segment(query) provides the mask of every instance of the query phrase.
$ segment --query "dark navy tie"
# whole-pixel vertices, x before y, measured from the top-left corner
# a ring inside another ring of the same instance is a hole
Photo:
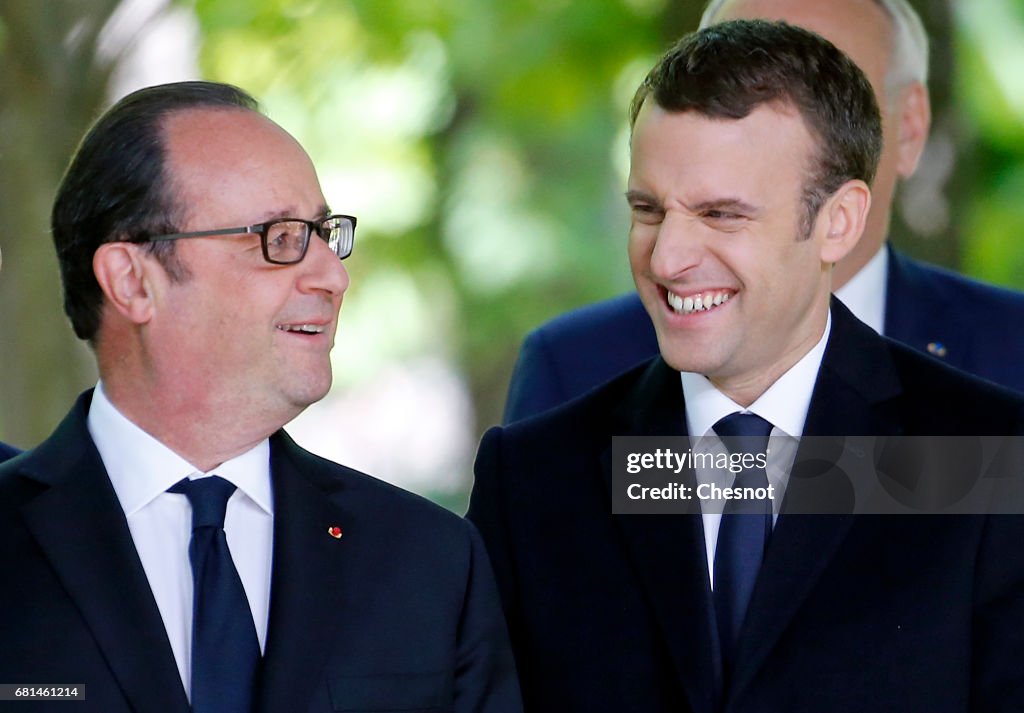
[[[714,602],[724,669],[727,676],[731,670],[736,644],[772,528],[772,514],[771,501],[729,500],[723,510],[714,559]],[[713,428],[731,454],[748,454],[753,457],[766,452],[772,425],[764,419],[754,414],[736,412],[718,421]],[[736,473],[734,487],[767,487],[768,483],[765,469],[756,465]]]
[[[217,476],[192,480],[182,480],[169,491],[186,494],[192,507],[192,535],[189,552],[194,584],[192,646],[191,707],[192,713],[251,713],[253,692],[260,651],[252,616],[242,583],[232,561],[223,527],[228,499],[236,488],[233,484]]]

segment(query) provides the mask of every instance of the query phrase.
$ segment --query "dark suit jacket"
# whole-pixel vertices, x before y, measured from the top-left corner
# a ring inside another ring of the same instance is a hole
[[[21,452],[19,449],[4,443],[0,442],[0,462],[10,459]]]
[[[781,515],[776,523],[740,636],[732,682],[715,694],[721,677],[700,515],[611,515],[611,443],[614,435],[686,435],[680,375],[658,358],[561,407],[486,433],[479,451],[469,517],[478,525],[491,554],[510,627],[527,712],[641,713],[679,712],[938,713],[1024,710],[1024,516],[855,516]],[[804,435],[968,435],[1021,433],[1024,428],[1024,401],[1012,392],[981,382],[873,333],[834,301],[832,330],[807,417]]]
[[[1024,293],[988,285],[913,259],[890,248],[884,333],[888,336],[925,353],[930,349],[952,366],[1024,393],[1024,329],[1015,328],[1024,322]],[[541,412],[581,394],[659,353],[655,330],[637,294],[631,293],[563,314],[531,332],[525,339],[512,377],[503,420],[507,423]]]
[[[256,698],[258,711],[520,711],[516,681],[491,569],[477,532],[468,522],[414,495],[306,452],[281,431],[271,437],[271,466],[275,509],[273,559],[268,636]],[[48,440],[19,459],[0,466],[0,565],[6,573],[0,596],[0,683],[86,684],[85,703],[18,703],[18,711],[64,711],[68,705],[83,713],[187,713],[188,705],[161,618],[121,509],[86,426],[89,391]],[[340,540],[327,535],[333,524],[344,530]]]

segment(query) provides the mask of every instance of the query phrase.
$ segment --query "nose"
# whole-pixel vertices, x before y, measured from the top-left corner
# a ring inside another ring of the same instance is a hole
[[[300,291],[325,293],[332,297],[341,296],[349,286],[349,275],[342,262],[334,252],[323,239],[313,235],[310,240],[306,255],[298,265],[301,271],[298,281]]]
[[[671,281],[679,278],[686,272],[698,266],[705,255],[705,247],[698,231],[689,225],[687,218],[669,213],[664,219],[658,228],[650,260],[650,267],[654,276],[662,280]]]

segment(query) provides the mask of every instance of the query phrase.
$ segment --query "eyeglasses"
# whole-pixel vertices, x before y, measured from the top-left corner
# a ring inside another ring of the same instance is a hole
[[[342,261],[351,254],[354,243],[354,233],[357,220],[354,216],[336,214],[314,221],[309,221],[291,218],[279,219],[248,226],[202,231],[175,233],[144,238],[139,242],[159,242],[188,238],[253,233],[260,235],[263,257],[269,263],[283,265],[299,263],[306,255],[311,234],[315,231]]]

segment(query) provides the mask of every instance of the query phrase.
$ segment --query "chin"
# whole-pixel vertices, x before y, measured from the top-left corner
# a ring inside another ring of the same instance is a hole
[[[703,365],[691,359],[679,358],[675,358],[671,355],[668,355],[663,352],[662,357],[670,367],[677,371],[684,372],[705,373],[706,369]]]
[[[721,356],[693,348],[689,349],[667,349],[661,348],[661,355],[667,364],[677,371],[701,374],[710,379],[720,378],[725,374],[733,371],[728,362],[721,358],[715,358]],[[702,354],[703,358],[694,357],[698,353]]]
[[[660,355],[669,366],[678,371],[705,373],[710,369],[714,369],[716,365],[713,359],[708,358],[707,349],[696,344],[696,340],[683,340],[666,338],[659,333],[658,338]]]
[[[303,383],[299,384],[293,393],[294,402],[304,408],[323,399],[329,393],[332,382],[332,374],[328,371],[326,375],[314,376],[308,377]]]

